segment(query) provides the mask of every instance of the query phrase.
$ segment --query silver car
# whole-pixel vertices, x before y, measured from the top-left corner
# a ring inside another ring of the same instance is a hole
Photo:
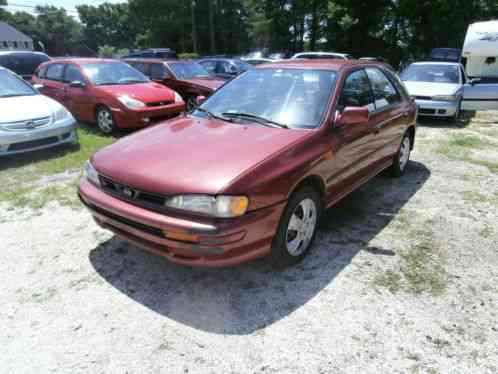
[[[69,143],[76,144],[78,139],[75,127],[76,122],[73,116],[59,103],[41,94],[27,82],[7,69],[0,67],[0,156],[9,155],[41,149]]]
[[[458,63],[444,62],[418,62],[410,65],[401,73],[401,77],[410,94],[415,100],[418,105],[418,116],[429,116],[458,118],[460,112],[464,88],[467,78],[462,65]]]

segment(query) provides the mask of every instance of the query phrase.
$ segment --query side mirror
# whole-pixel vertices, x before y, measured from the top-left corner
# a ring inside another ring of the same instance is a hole
[[[201,95],[199,96],[197,96],[195,101],[196,101],[197,106],[200,106],[206,99],[206,97]]]
[[[341,113],[337,113],[335,120],[335,125],[337,126],[354,125],[368,122],[370,118],[370,113],[368,107],[346,107]]]
[[[77,88],[83,88],[87,85],[83,82],[78,80],[76,81],[71,81],[69,85],[70,87]]]
[[[43,84],[34,84],[33,87],[37,90],[39,90],[45,87],[44,86]]]
[[[473,79],[469,79],[470,84],[473,85],[477,84],[481,82],[481,78],[471,78]]]

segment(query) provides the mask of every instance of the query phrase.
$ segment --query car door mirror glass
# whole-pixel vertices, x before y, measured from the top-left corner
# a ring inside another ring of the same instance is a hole
[[[347,107],[341,112],[336,113],[335,121],[335,125],[339,127],[350,125],[355,125],[365,123],[369,121],[370,117],[370,112],[367,106],[362,107]]]

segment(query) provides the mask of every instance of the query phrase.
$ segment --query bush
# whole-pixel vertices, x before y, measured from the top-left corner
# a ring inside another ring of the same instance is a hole
[[[184,60],[191,59],[198,59],[200,57],[199,54],[195,53],[180,53],[178,56],[179,58]]]
[[[129,54],[129,50],[125,48],[119,49],[116,48],[112,46],[106,45],[102,46],[100,46],[97,53],[99,58],[114,58],[118,59],[128,55]]]

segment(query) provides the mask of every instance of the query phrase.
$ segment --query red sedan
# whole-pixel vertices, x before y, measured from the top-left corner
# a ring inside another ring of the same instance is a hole
[[[355,189],[385,169],[395,176],[401,176],[406,169],[415,138],[416,106],[397,76],[383,64],[342,60],[324,60],[306,61],[294,60],[255,68],[227,83],[190,114],[132,135],[96,153],[86,165],[85,174],[79,185],[79,195],[99,224],[134,244],[177,263],[195,266],[229,266],[268,255],[276,266],[284,266],[296,263],[308,253],[314,238],[320,214]]]
[[[185,110],[185,103],[179,94],[168,88],[153,82],[137,70],[120,61],[101,59],[57,59],[43,64],[38,68],[32,81],[40,90],[44,94],[62,103],[77,119],[87,122],[96,123],[104,133],[110,133],[119,128],[140,128],[156,122],[174,117]]]
[[[187,104],[187,109],[191,111],[197,104],[195,99],[199,96],[209,96],[227,81],[211,75],[203,66],[194,61],[184,61],[178,60],[166,61],[158,59],[133,59],[123,60],[149,77],[154,81],[163,84],[179,93],[183,98]]]

